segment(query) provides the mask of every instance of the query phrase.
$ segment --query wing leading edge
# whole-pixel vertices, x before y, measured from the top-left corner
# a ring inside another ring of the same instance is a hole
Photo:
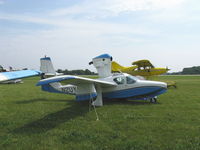
[[[133,65],[137,65],[139,67],[149,67],[147,66],[154,68],[154,67],[150,61],[148,60],[138,60],[140,61],[136,61],[131,64]]]
[[[76,76],[65,75],[61,76],[57,76],[41,80],[35,85],[40,86],[56,82],[60,82],[62,81],[66,84],[78,85],[83,84],[89,84],[94,83],[99,84],[103,86],[116,86],[116,84],[112,82],[104,81],[97,79],[93,79],[82,77]]]

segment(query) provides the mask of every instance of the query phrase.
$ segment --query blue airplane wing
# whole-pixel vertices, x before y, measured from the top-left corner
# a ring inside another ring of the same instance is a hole
[[[40,75],[41,73],[40,71],[36,70],[20,70],[20,71],[4,72],[0,73],[0,82],[2,82],[12,80],[24,78],[34,76]]]

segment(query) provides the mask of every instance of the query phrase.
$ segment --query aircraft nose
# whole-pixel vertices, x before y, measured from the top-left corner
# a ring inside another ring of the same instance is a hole
[[[167,88],[167,84],[165,82],[155,81],[140,80],[141,85],[148,87],[149,87],[150,90],[151,88],[151,92],[157,92],[161,91],[166,92]]]
[[[167,90],[167,84],[164,82],[153,81],[152,84],[152,86],[156,87],[153,89],[155,90],[153,94],[151,95],[153,96],[157,96],[166,92]]]
[[[140,79],[140,84],[146,87],[146,88],[148,92],[149,97],[154,97],[164,93],[167,91],[167,84],[163,82],[155,81],[151,81],[143,80],[141,81]]]
[[[165,93],[167,90],[167,83],[163,82],[159,82],[158,85],[158,87],[161,89],[155,94],[158,95]]]
[[[167,84],[164,82],[157,82],[157,86],[164,88],[168,89],[167,88]]]
[[[150,81],[144,80],[146,81],[142,81],[146,83],[146,85],[151,86],[163,88],[167,88],[167,84],[165,82],[155,81]]]

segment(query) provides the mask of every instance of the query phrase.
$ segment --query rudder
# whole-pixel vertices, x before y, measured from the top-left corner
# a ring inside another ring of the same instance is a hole
[[[49,57],[44,56],[46,57],[40,59],[40,70],[43,74],[48,75],[56,75],[56,72],[51,61],[51,58]]]

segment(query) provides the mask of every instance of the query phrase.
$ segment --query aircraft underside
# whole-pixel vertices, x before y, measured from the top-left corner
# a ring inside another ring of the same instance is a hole
[[[102,98],[105,99],[124,99],[141,100],[146,100],[152,98],[161,94],[165,93],[167,89],[165,88],[159,87],[161,88],[155,87],[138,87],[140,88],[135,88],[123,90],[121,90],[110,92],[103,92],[102,94]],[[98,96],[93,93],[87,93],[89,94],[80,95],[79,94],[77,99],[76,97],[76,101],[83,101],[91,99],[91,98],[94,99]]]

